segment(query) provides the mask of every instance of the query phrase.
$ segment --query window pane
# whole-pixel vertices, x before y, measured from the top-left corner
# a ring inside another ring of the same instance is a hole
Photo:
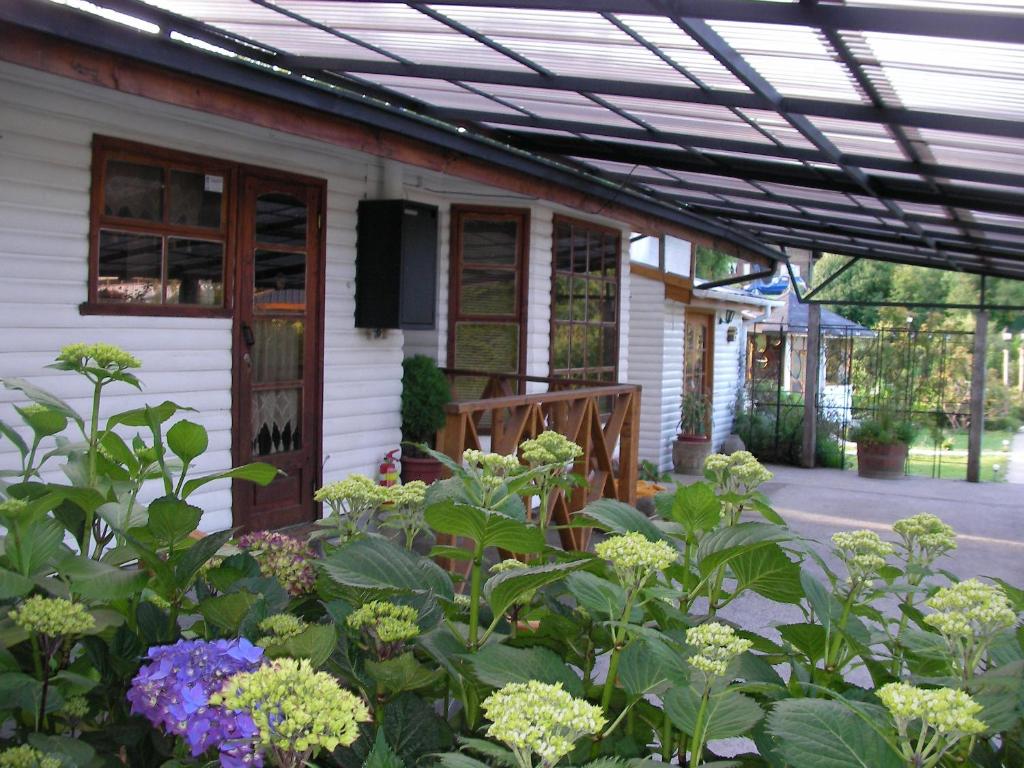
[[[251,350],[253,378],[258,383],[300,380],[303,374],[304,332],[304,321],[296,318],[257,318],[252,320],[252,327],[255,343]]]
[[[580,325],[573,325],[571,328],[570,367],[576,369],[580,369],[585,367],[586,363],[585,350],[586,352],[586,336],[587,330],[586,326]]]
[[[631,240],[629,252],[631,261],[656,268],[660,268],[660,256],[659,254],[660,242],[658,238],[650,236],[638,236],[635,232]]]
[[[566,324],[558,324],[555,329],[552,348],[552,364],[554,369],[564,369],[568,367],[569,359],[570,333],[570,326]]]
[[[115,160],[110,160],[107,164],[104,186],[104,211],[106,215],[150,221],[163,221],[163,168]]]
[[[99,277],[97,287],[97,297],[98,301],[129,303],[161,303],[161,278],[162,242],[161,237],[128,233],[101,231],[99,241]]]
[[[461,369],[508,373],[518,372],[519,352],[519,328],[517,324],[505,323],[460,322],[456,324],[455,367]]]
[[[690,276],[691,243],[671,236],[666,236],[665,245],[665,268],[667,272],[683,276]]]
[[[178,225],[219,228],[221,224],[221,216],[224,180],[224,176],[177,170],[171,170],[169,174],[169,223]]]
[[[480,264],[514,266],[517,262],[518,223],[514,221],[502,221],[467,219],[463,221],[462,240],[462,258],[464,264]]]
[[[555,229],[554,268],[559,271],[570,271],[572,267],[571,250],[571,228],[567,225],[563,223],[557,223]]]
[[[604,248],[604,275],[609,278],[613,278],[618,274],[619,248],[619,239],[611,235],[605,235],[603,244]]]
[[[603,248],[602,244],[603,238],[602,234],[594,231],[588,231],[588,252],[589,256],[588,265],[588,271],[593,274],[601,274],[603,270]]]
[[[178,238],[168,238],[166,303],[208,306],[223,306],[223,286],[224,258],[222,243]]]
[[[276,310],[296,311],[304,309],[306,301],[305,288],[305,255],[300,253],[288,253],[265,250],[256,250],[254,257],[254,306],[259,309],[271,311]]]
[[[600,318],[602,322],[614,323],[616,320],[616,284],[612,282],[602,282],[604,297],[600,303]]]
[[[460,312],[465,315],[514,315],[516,308],[516,273],[510,270],[463,269],[460,290]]]
[[[255,222],[256,238],[258,242],[278,244],[296,247],[303,247],[306,242],[307,212],[305,203],[290,195],[279,193],[272,193],[257,197],[256,201]]]
[[[587,272],[587,232],[574,228],[572,237],[573,259],[573,269],[577,272]]]
[[[264,456],[298,450],[301,446],[301,435],[300,412],[301,388],[287,388],[253,392],[252,415],[253,455]]]
[[[569,288],[570,278],[566,275],[556,273],[555,280],[554,315],[556,320],[568,320],[570,316],[570,309]]]

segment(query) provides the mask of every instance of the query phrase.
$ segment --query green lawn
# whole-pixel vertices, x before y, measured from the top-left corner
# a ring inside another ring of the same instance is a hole
[[[965,479],[967,463],[967,431],[947,432],[948,446],[937,450],[929,434],[921,433],[911,447],[909,461],[909,474],[917,476],[936,477],[947,479]],[[1013,433],[1008,431],[993,431],[984,433],[981,475],[983,481],[1004,482],[1009,455],[1004,449],[1003,443],[1012,441]],[[847,449],[847,460],[851,468],[856,469],[856,445],[850,444]]]

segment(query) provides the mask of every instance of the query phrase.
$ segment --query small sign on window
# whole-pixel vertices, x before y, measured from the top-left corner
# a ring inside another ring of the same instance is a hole
[[[223,176],[206,174],[204,180],[204,192],[223,194],[223,185],[224,181]]]

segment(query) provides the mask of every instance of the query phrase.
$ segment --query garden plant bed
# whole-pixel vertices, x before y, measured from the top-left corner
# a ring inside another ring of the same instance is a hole
[[[1021,766],[1024,657],[1021,590],[998,580],[956,580],[941,559],[956,547],[956,532],[934,515],[920,514],[895,522],[890,531],[837,532],[828,560],[789,527],[758,488],[773,476],[747,452],[709,457],[704,479],[657,496],[651,518],[622,502],[602,498],[587,505],[576,522],[603,532],[593,551],[569,551],[547,544],[548,519],[527,520],[526,508],[549,509],[556,494],[573,491],[568,471],[582,450],[559,434],[546,431],[507,456],[467,451],[460,463],[433,452],[451,474],[448,480],[384,488],[361,474],[330,482],[316,492],[329,511],[306,543],[279,533],[193,535],[202,514],[188,499],[199,487],[225,477],[267,484],[277,471],[261,463],[205,476],[190,468],[207,448],[206,431],[170,403],[97,419],[105,387],[137,385],[134,357],[107,345],[73,345],[62,352],[55,367],[89,378],[96,393],[93,411],[83,419],[61,400],[21,380],[4,382],[33,402],[19,410],[25,428],[2,427],[22,459],[10,472],[0,515],[6,533],[0,558],[2,731],[0,765],[75,768],[115,766],[282,766],[517,768],[648,766],[660,761],[691,766],[908,767]],[[723,619],[733,601],[752,599],[799,614],[769,638]],[[736,736],[749,737],[750,751],[723,763],[715,746]],[[49,480],[60,463],[70,484]],[[437,542],[429,557],[416,553],[431,538]],[[856,670],[867,686],[849,682]]]

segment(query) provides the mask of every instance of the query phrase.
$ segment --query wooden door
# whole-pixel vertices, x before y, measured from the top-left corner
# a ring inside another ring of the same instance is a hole
[[[243,175],[239,222],[238,297],[234,331],[235,369],[235,462],[263,461],[275,465],[284,473],[266,488],[236,481],[234,488],[234,524],[248,530],[275,528],[313,520],[317,510],[312,495],[320,480],[322,409],[322,365],[323,259],[322,208],[324,192],[322,183],[253,173]]]

